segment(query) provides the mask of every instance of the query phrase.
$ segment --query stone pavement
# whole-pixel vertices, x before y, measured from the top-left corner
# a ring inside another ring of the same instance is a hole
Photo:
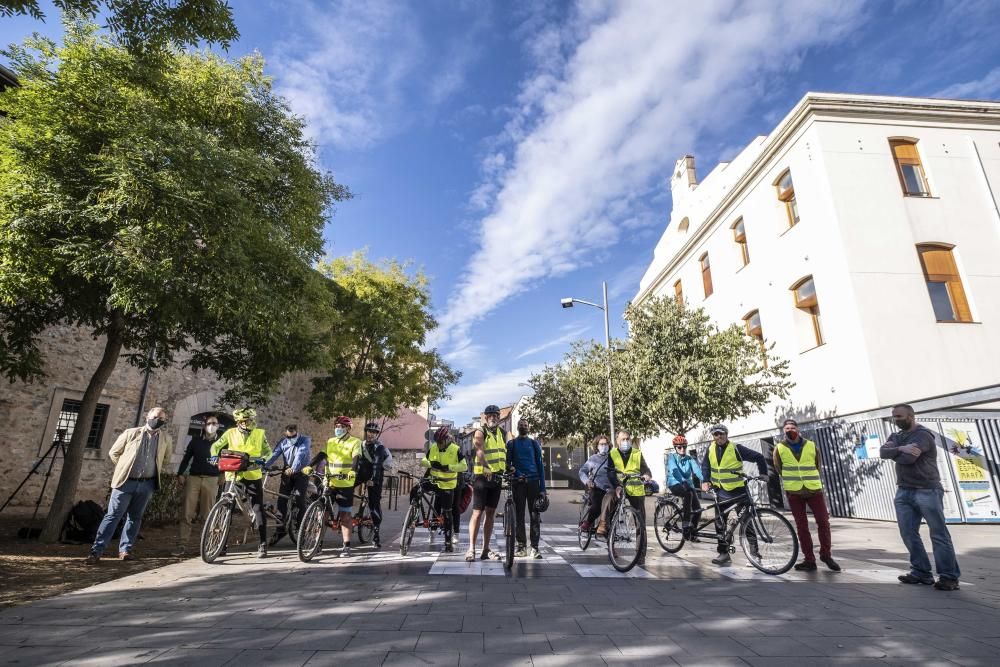
[[[409,557],[398,556],[399,512],[387,514],[385,534],[393,539],[381,553],[362,546],[351,559],[340,559],[332,548],[309,564],[300,563],[287,546],[262,563],[238,548],[212,566],[190,560],[0,613],[0,663],[31,665],[116,665],[145,663],[175,665],[331,664],[370,665],[766,665],[1000,665],[1000,585],[993,581],[1000,549],[1000,526],[952,526],[963,570],[962,591],[947,593],[895,583],[895,575],[905,571],[905,556],[893,523],[834,521],[834,551],[846,571],[767,576],[747,567],[738,553],[732,568],[711,567],[712,544],[687,545],[677,557],[662,553],[651,533],[648,565],[625,576],[611,570],[600,542],[581,554],[571,522],[579,508],[567,502],[576,494],[558,492],[543,525],[543,561],[519,560],[509,574],[497,563],[464,563],[461,553],[440,554],[440,538],[433,542],[419,529]]]

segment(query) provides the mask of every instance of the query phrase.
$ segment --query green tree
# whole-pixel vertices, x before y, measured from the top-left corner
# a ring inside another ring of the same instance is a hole
[[[362,251],[352,255],[321,263],[320,269],[330,280],[328,285],[332,319],[323,328],[321,374],[312,379],[313,389],[307,408],[316,419],[328,419],[337,414],[374,417],[395,416],[400,406],[420,405],[426,398],[433,405],[448,397],[447,387],[458,381],[460,374],[452,369],[435,349],[424,350],[426,335],[438,325],[430,313],[427,280],[423,274],[409,275],[405,266],[393,261],[377,264],[370,262]]]
[[[312,316],[327,306],[325,281],[311,266],[322,255],[322,231],[333,203],[351,194],[315,167],[314,147],[304,138],[303,124],[273,92],[259,55],[232,63],[211,54],[167,52],[154,69],[100,34],[93,24],[69,21],[63,46],[36,37],[6,53],[23,85],[0,93],[0,106],[9,114],[0,121],[0,370],[11,380],[32,381],[44,375],[39,334],[57,325],[87,327],[104,343],[103,355],[86,388],[42,539],[55,540],[76,491],[85,443],[100,392],[121,357],[138,366],[172,365],[180,352],[192,369],[210,369],[231,386],[227,399],[262,400],[286,371],[312,367],[316,361]]]
[[[788,379],[788,362],[773,355],[773,346],[763,346],[736,324],[720,330],[702,309],[690,309],[670,297],[653,299],[639,306],[630,306],[626,311],[630,337],[620,361],[615,367],[615,388],[621,395],[622,413],[619,420],[641,437],[650,437],[662,431],[684,435],[699,425],[742,418],[762,409],[772,399],[784,399],[793,385]]]
[[[54,0],[55,7],[67,13],[72,13],[87,19],[94,19],[103,7],[107,13],[107,26],[122,44],[133,53],[147,52],[169,44],[195,45],[202,41],[219,44],[226,48],[239,37],[230,8],[225,0]],[[37,0],[0,0],[0,16],[29,15],[38,20],[46,19]]]

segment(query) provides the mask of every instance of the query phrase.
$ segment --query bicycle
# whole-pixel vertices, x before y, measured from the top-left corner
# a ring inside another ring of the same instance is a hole
[[[295,499],[295,491],[287,495],[267,488],[267,482],[274,477],[282,478],[286,468],[267,470],[263,486],[264,495],[274,497],[286,499],[288,508],[287,515],[283,517],[279,515],[275,504],[265,504],[263,510],[269,517],[273,519],[277,528],[268,539],[268,546],[275,546],[286,534],[295,546],[296,543],[299,523],[299,511]],[[306,500],[310,500],[307,492]]]
[[[588,547],[596,532],[593,526],[586,530],[581,527],[589,514],[592,492],[589,488],[584,491],[582,498],[582,504],[578,524],[578,540],[581,550],[585,551]]]
[[[616,506],[608,523],[607,546],[609,559],[614,569],[620,572],[629,572],[636,564],[642,555],[645,545],[645,525],[640,514],[627,500],[623,490],[623,496],[616,499]],[[629,474],[620,475],[622,489],[627,488],[627,484],[630,480],[641,479],[641,475]]]
[[[733,507],[739,507],[735,521],[730,520],[722,535],[722,542],[731,555],[737,550],[734,541],[738,531],[739,543],[748,561],[757,569],[767,574],[778,575],[785,573],[795,564],[798,554],[798,539],[790,522],[781,514],[772,508],[763,506],[762,498],[767,498],[766,490],[762,495],[759,488],[746,488],[746,495],[720,502],[717,494],[713,494],[714,515],[710,519],[700,520],[692,513],[692,524],[688,533],[700,538],[717,540],[721,537],[714,525],[717,517]],[[688,539],[682,525],[682,511],[677,501],[669,497],[660,497],[654,515],[654,530],[661,548],[672,554],[678,553]],[[749,484],[766,484],[766,479],[736,473]],[[710,525],[714,526],[711,532],[702,530]]]
[[[444,528],[444,516],[434,510],[436,500],[437,488],[429,478],[425,478],[418,481],[418,491],[412,495],[410,505],[404,517],[403,524],[403,530],[400,540],[400,555],[406,557],[417,526],[421,525],[430,531],[430,540],[433,541],[434,533]],[[450,512],[450,507],[444,510]]]
[[[512,490],[515,483],[525,483],[526,477],[522,476],[516,476],[509,472],[492,473],[501,485],[501,490],[505,495],[505,500],[501,517],[505,541],[504,567],[508,570],[512,568],[514,559],[516,535],[516,517]]]
[[[360,543],[365,544],[369,543],[373,539],[375,532],[375,525],[371,515],[368,499],[368,488],[371,482],[366,482],[359,485],[360,493],[356,492],[355,497],[361,501],[358,509],[352,516],[352,525]]]
[[[331,474],[324,472],[319,486],[322,490],[318,498],[308,506],[298,529],[298,537],[296,541],[296,550],[299,560],[303,562],[308,562],[322,551],[323,541],[327,527],[337,531],[340,527],[340,509],[334,506],[330,483],[334,479],[351,479],[351,475],[343,474]]]
[[[203,561],[209,564],[213,563],[226,548],[234,511],[248,517],[249,525],[243,535],[246,542],[248,531],[257,529],[257,521],[249,502],[248,493],[243,480],[235,476],[228,481],[219,499],[210,510],[204,524],[200,540],[200,554]],[[229,455],[228,449],[222,451],[223,458],[239,460],[238,468],[229,472],[245,472],[259,470],[266,460],[262,458],[250,458],[246,456]],[[212,457],[209,462],[214,463],[218,462],[220,457]]]

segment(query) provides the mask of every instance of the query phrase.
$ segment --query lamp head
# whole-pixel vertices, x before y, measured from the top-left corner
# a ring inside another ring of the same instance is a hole
[[[571,298],[565,298],[561,299],[561,304],[562,308],[572,308],[573,306],[573,299]]]

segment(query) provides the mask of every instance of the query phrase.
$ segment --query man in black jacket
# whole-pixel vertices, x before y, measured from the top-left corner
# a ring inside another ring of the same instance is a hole
[[[202,433],[192,438],[187,446],[178,470],[177,478],[184,488],[184,498],[178,547],[174,555],[183,556],[192,531],[192,523],[198,512],[204,518],[216,500],[219,487],[219,469],[209,462],[212,444],[218,439],[219,420],[214,414],[206,418]],[[186,473],[190,465],[190,473]]]
[[[361,450],[361,455],[358,460],[358,475],[357,480],[359,485],[368,484],[368,501],[374,528],[373,544],[376,548],[380,548],[380,526],[383,518],[381,504],[381,498],[385,469],[392,467],[392,454],[379,440],[380,429],[378,423],[370,422],[365,425],[364,439]]]

